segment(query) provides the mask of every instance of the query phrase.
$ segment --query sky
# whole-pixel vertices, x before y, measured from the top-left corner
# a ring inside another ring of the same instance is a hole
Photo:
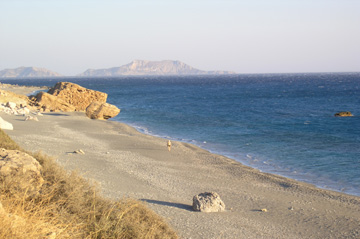
[[[95,69],[115,67],[127,64],[134,60],[178,60],[201,70],[225,70],[240,73],[278,73],[301,72],[360,72],[360,0],[135,0],[0,0],[0,70],[25,66],[42,67],[69,76],[81,73],[88,69]]]

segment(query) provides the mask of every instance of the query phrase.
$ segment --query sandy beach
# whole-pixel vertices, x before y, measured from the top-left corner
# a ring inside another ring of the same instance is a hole
[[[2,84],[0,81],[0,90],[4,90],[9,91],[16,94],[23,95],[29,95],[35,93],[35,92],[41,90],[45,90],[49,88],[47,87],[43,87],[29,86],[25,86],[9,84]]]
[[[259,171],[243,165],[231,159],[214,154],[190,144],[179,142],[172,142],[171,152],[167,148],[167,140],[139,133],[133,128],[125,124],[113,121],[90,120],[83,112],[61,113],[48,113],[38,117],[39,121],[24,121],[24,116],[7,115],[0,112],[1,117],[14,125],[14,131],[6,131],[24,150],[41,151],[55,158],[59,164],[69,170],[75,170],[98,185],[105,196],[115,199],[129,197],[142,200],[157,213],[166,219],[179,234],[181,238],[360,238],[360,198],[358,197],[316,188],[312,185]],[[191,207],[193,195],[210,191],[216,191],[225,203],[227,211],[219,213],[202,213],[193,211]],[[80,148],[84,151],[84,155],[72,153]],[[266,213],[260,210],[267,209]]]

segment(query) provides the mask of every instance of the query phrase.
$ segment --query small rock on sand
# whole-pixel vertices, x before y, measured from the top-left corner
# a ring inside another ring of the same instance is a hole
[[[72,153],[76,154],[80,154],[83,155],[86,153],[81,149],[77,150],[76,150]]]
[[[225,211],[225,205],[218,194],[215,192],[204,192],[206,193],[201,193],[193,197],[193,208],[195,211],[206,212],[220,212]]]
[[[35,116],[31,116],[29,115],[25,117],[25,121],[39,121],[37,117]]]

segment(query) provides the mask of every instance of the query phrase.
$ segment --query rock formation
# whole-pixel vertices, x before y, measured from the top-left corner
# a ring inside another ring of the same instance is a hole
[[[10,123],[4,120],[0,117],[0,128],[6,130],[13,130],[13,125]]]
[[[40,92],[33,98],[32,99],[32,103],[30,103],[34,106],[37,106],[41,111],[46,112],[61,112],[59,111],[66,112],[72,112],[76,109],[73,105],[66,102],[60,98],[57,97],[44,92]]]
[[[340,112],[338,113],[337,113],[333,116],[340,117],[349,117],[353,116],[351,112]]]
[[[98,119],[105,120],[114,117],[119,114],[120,110],[116,106],[106,103],[100,103],[102,102],[93,101],[86,109],[86,114],[89,118],[94,119]]]
[[[68,103],[74,106],[76,111],[85,111],[88,106],[94,101],[97,101],[102,103],[106,103],[107,98],[107,94],[105,93],[93,90],[87,89],[76,84],[68,82],[58,82],[55,86],[48,91],[48,93],[58,97]]]
[[[10,150],[0,149],[0,174],[2,182],[11,183],[11,188],[16,188],[16,190],[27,191],[28,195],[33,195],[38,193],[44,181],[41,175],[41,166],[37,160],[31,156],[23,152],[16,150]]]
[[[120,111],[116,106],[106,103],[107,98],[107,94],[102,92],[97,91],[88,89],[73,83],[67,82],[58,82],[55,86],[47,92],[49,93],[41,92],[34,96],[29,100],[29,105],[36,107],[39,110],[45,112],[65,112],[82,111],[86,111],[87,116],[93,119],[108,119],[113,117],[117,115]]]
[[[206,212],[220,212],[225,211],[225,205],[218,194],[215,192],[204,192],[206,193],[201,193],[193,197],[193,208],[195,211]]]

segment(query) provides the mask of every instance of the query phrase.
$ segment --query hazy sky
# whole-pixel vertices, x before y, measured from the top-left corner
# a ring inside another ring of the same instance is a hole
[[[171,0],[0,0],[0,69],[28,66],[44,67],[65,75],[74,75],[82,72],[89,68],[108,68],[126,64],[136,59],[149,60],[179,60],[201,70],[228,70],[240,73],[325,72],[360,71],[360,0]]]

